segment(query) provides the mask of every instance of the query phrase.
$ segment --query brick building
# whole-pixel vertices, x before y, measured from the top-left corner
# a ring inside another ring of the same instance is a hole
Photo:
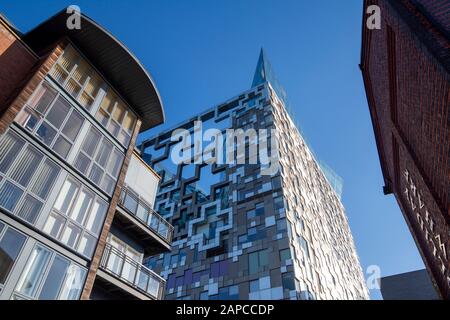
[[[365,0],[364,4],[364,12],[361,67],[385,184],[384,189],[385,194],[394,194],[397,200],[434,284],[443,298],[450,298],[450,118],[450,2],[446,0]],[[366,9],[371,5],[378,5],[381,9],[381,29],[370,30],[365,26],[368,16]]]
[[[172,227],[158,214],[152,210],[160,177],[144,163],[135,147],[138,132],[156,126],[164,121],[162,103],[153,81],[137,59],[114,37],[85,15],[80,16],[81,28],[69,30],[65,24],[69,16],[65,9],[25,34],[21,33],[4,17],[0,15],[0,299],[162,299],[165,280],[142,264],[143,258],[170,250]]]

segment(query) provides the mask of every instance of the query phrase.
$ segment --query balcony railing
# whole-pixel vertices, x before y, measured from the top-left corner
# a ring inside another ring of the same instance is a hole
[[[154,272],[131,258],[111,245],[107,243],[105,247],[100,266],[104,270],[112,274],[132,287],[152,298],[157,300],[161,300],[164,294],[165,280]]]
[[[155,232],[161,237],[168,243],[170,244],[172,240],[173,234],[173,226],[152,209],[150,205],[137,194],[130,189],[124,186],[121,195],[119,204],[129,213],[134,216]]]

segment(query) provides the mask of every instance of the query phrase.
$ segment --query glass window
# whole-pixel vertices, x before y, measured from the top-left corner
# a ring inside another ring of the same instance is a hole
[[[70,264],[68,260],[63,258],[59,256],[55,256],[49,271],[49,275],[46,279],[41,290],[39,297],[40,300],[55,300],[58,296],[59,291],[64,280],[65,275]]]
[[[283,261],[291,259],[290,249],[283,249],[285,250],[280,250],[280,260]]]
[[[96,235],[98,235],[100,231],[101,226],[103,222],[103,219],[106,213],[107,208],[106,204],[102,201],[97,200],[94,204],[88,219],[87,218],[86,227],[87,229]]]
[[[20,209],[19,210],[17,214],[17,216],[18,216],[32,224],[36,222],[38,215],[43,205],[43,203],[29,194],[28,193],[25,197]]]
[[[17,157],[24,144],[24,141],[14,134],[8,132],[2,137],[0,145],[0,172],[6,173],[9,168],[13,162]]]
[[[36,246],[30,256],[25,268],[17,285],[17,290],[18,292],[27,296],[32,297],[36,295],[38,288],[40,282],[47,264],[50,258],[50,251],[41,246]]]
[[[22,297],[14,296],[17,298],[23,298],[47,300],[59,299],[66,300],[78,299],[84,282],[85,274],[85,270],[71,262],[67,259],[46,248],[41,245],[36,245],[32,252],[16,287],[16,291]]]
[[[65,182],[55,202],[53,211],[48,217],[43,230],[48,234],[87,257],[91,257],[96,244],[99,233],[102,226],[107,209],[107,203],[94,194],[93,192],[72,179],[70,176]],[[59,213],[65,214],[65,217]]]
[[[295,285],[295,283],[294,278],[292,274],[283,274],[282,277],[282,284],[284,289],[291,290],[291,291],[296,290]]]
[[[131,112],[114,92],[110,89],[102,101],[96,116],[97,120],[105,126],[110,133],[120,141],[123,145],[127,146],[129,143],[133,129],[135,125],[136,119],[135,115]]]
[[[67,46],[63,54],[50,72],[53,77],[58,82],[85,108],[89,111],[91,108],[99,92],[100,87],[105,86],[99,75],[94,70],[80,55],[72,46]]]
[[[0,206],[12,212],[13,212],[19,200],[23,193],[23,190],[8,181],[6,181],[0,189]]]
[[[24,151],[16,162],[12,171],[9,175],[12,179],[21,185],[21,186],[26,187],[30,181],[30,179],[33,175],[37,168],[38,168],[39,164],[43,157],[43,155],[38,152],[34,147],[28,146]]]
[[[72,248],[75,247],[78,241],[79,237],[81,233],[81,229],[74,225],[69,223],[66,227],[62,235],[61,242],[67,245]]]
[[[72,211],[71,215],[71,219],[76,220],[79,224],[83,224],[85,216],[87,214],[93,200],[93,195],[89,192],[86,190],[82,190],[80,193]]]
[[[260,290],[259,285],[259,278],[258,280],[250,281],[250,291],[251,293],[256,292]]]
[[[60,170],[54,163],[47,159],[46,159],[40,169],[36,180],[31,190],[31,191],[42,199],[46,200],[51,189],[57,177]]]
[[[268,262],[268,254],[267,250],[261,250],[263,251],[254,252],[249,254],[249,272],[250,274],[254,274],[264,270],[264,268],[268,267],[269,263]]]
[[[92,126],[88,135],[87,135],[80,151],[75,161],[74,166],[84,174],[88,176],[90,180],[99,186],[103,190],[110,195],[112,195],[120,170],[120,167],[124,159],[124,155],[101,135],[98,130],[93,127]]]
[[[25,236],[10,228],[8,228],[4,234],[0,239],[0,284],[4,284],[17,258],[26,239]],[[5,225],[0,224],[0,234]]]
[[[22,140],[12,131],[8,131],[2,138],[0,142],[0,156],[5,156],[0,162],[0,206],[26,221],[32,224],[36,223],[39,214],[47,197],[55,182],[60,170],[58,166],[48,159],[44,159],[44,156],[36,149]]]
[[[68,211],[72,204],[76,194],[77,193],[79,189],[79,185],[70,179],[67,179],[64,184],[58,197],[54,206],[57,210],[63,213],[67,214]]]
[[[50,235],[55,238],[59,238],[61,231],[65,224],[66,220],[65,218],[64,218],[60,215],[56,213],[52,212],[49,216],[46,223],[44,227],[44,232],[48,233]]]
[[[66,278],[60,293],[59,299],[64,300],[74,300],[78,299],[80,295],[83,288],[84,281],[86,273],[86,271],[80,267],[72,264],[69,268],[67,272]]]
[[[49,83],[43,82],[38,90],[38,94],[32,97],[28,103],[26,108],[17,116],[16,121],[29,130],[34,134],[43,142],[64,158],[67,157],[77,136],[84,122],[82,115],[73,108],[68,101],[55,91],[55,89],[51,89]],[[43,103],[46,107],[42,109],[40,100],[43,100]]]

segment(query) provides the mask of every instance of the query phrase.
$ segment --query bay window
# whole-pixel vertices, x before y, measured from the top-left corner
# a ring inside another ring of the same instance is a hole
[[[101,135],[99,131],[92,126],[90,130],[86,136],[80,151],[75,161],[74,166],[81,172],[108,194],[112,195],[120,170],[124,157],[124,155],[105,138]]]
[[[78,299],[82,289],[86,273],[86,270],[75,264],[68,259],[37,243],[32,252],[17,284],[13,298],[15,299],[64,300],[69,300]]]
[[[43,206],[48,197],[60,171],[60,168],[50,160],[46,158],[36,149],[26,142],[16,134],[11,131],[9,131],[0,138],[0,206],[24,220],[32,224],[35,224]]]
[[[130,141],[132,132],[136,122],[136,116],[124,102],[106,82],[102,78],[99,74],[77,51],[73,46],[70,45],[65,48],[64,52],[50,72],[51,76],[76,100],[89,112],[123,145],[127,147]]]
[[[94,194],[93,192],[71,177],[65,181],[55,202],[52,211],[48,217],[44,227],[44,232],[72,248],[81,254],[89,258],[92,256],[107,209],[107,203]]]
[[[117,96],[114,92],[110,89],[102,101],[96,115],[97,120],[115,137],[126,147],[129,143],[136,119],[136,117]]]
[[[34,94],[24,109],[18,116],[16,121],[27,129],[46,145],[51,148],[63,158],[67,157],[78,135],[85,120],[83,116],[71,106],[69,102],[64,98],[53,88],[47,82],[43,82]]]

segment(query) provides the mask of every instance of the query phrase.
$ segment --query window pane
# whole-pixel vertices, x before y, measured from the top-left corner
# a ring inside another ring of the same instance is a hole
[[[91,157],[93,157],[96,150],[98,144],[101,139],[101,135],[100,134],[96,129],[92,128],[91,128],[84,141],[82,149],[85,153]]]
[[[57,177],[60,170],[56,164],[47,159],[44,162],[39,172],[36,180],[31,190],[35,194],[41,198],[45,200],[46,199]]]
[[[117,179],[124,156],[119,151],[115,150],[114,151],[111,155],[108,165],[107,170],[111,175]]]
[[[116,137],[118,134],[120,130],[120,126],[113,120],[111,120],[108,126],[108,130],[112,135]]]
[[[110,195],[113,193],[116,181],[109,176],[108,175],[104,175],[103,180],[101,186],[102,189]]]
[[[61,136],[59,136],[56,141],[55,145],[53,146],[53,150],[57,153],[64,158],[66,158],[69,153],[72,146],[72,145],[68,140]]]
[[[17,216],[18,216],[32,224],[34,224],[35,223],[40,211],[43,204],[43,203],[36,199],[30,195],[26,195],[24,202],[23,202],[21,207],[17,214]]]
[[[60,300],[75,300],[79,298],[81,291],[83,287],[86,271],[83,269],[75,265],[71,265],[68,269],[66,279],[62,288],[61,293],[59,297]]]
[[[52,263],[50,269],[43,286],[39,298],[41,300],[54,300],[57,298],[59,291],[64,279],[65,275],[70,264],[69,261],[59,256],[56,256]]]
[[[52,212],[49,216],[43,230],[48,234],[57,239],[58,239],[61,233],[61,231],[64,225],[66,220],[60,215],[56,213]]]
[[[75,203],[74,208],[71,215],[71,219],[75,220],[76,221],[80,224],[82,224],[92,202],[93,197],[90,193],[85,190],[82,190],[79,195],[78,199]]]
[[[91,212],[88,219],[87,218],[86,227],[87,229],[97,235],[99,234],[100,230],[107,208],[107,206],[105,202],[98,200],[96,200],[91,210]]]
[[[91,76],[88,83],[85,88],[85,91],[91,96],[95,98],[97,96],[99,89],[103,82],[102,81],[100,77],[95,75],[96,74],[91,74]]]
[[[76,168],[84,174],[86,174],[91,161],[87,156],[80,152],[78,155],[74,165]]]
[[[121,124],[124,118],[126,110],[126,107],[120,103],[117,103],[113,113],[112,116],[113,119],[120,124]]]
[[[69,103],[63,98],[59,97],[56,101],[47,115],[46,118],[52,125],[58,129],[60,128],[63,122],[67,116],[71,108]]]
[[[78,249],[78,252],[89,258],[92,256],[95,246],[96,242],[96,238],[95,238],[90,235],[86,233],[85,233],[81,239],[80,242]]]
[[[62,131],[66,137],[70,139],[72,141],[74,141],[78,134],[82,126],[84,119],[81,115],[81,114],[74,110],[65,125]]]
[[[12,268],[14,263],[18,256],[23,245],[25,241],[25,236],[21,234],[10,228],[9,227],[0,241],[0,284],[4,284]],[[3,227],[3,225],[0,229],[0,233]]]
[[[13,212],[19,200],[23,193],[23,191],[18,187],[6,180],[4,184],[0,190],[0,206],[12,212]]]
[[[28,103],[29,107],[30,106],[42,114],[46,114],[45,113],[50,105],[53,101],[57,94],[56,90],[51,87],[45,82],[44,82],[35,93],[31,99]]]
[[[9,132],[4,135],[2,140],[0,144],[0,172],[6,173],[6,172],[17,157],[17,156],[24,144],[24,141],[14,134]]]
[[[252,274],[257,273],[259,268],[258,259],[258,252],[254,252],[249,254],[249,273]]]
[[[51,127],[48,123],[44,121],[40,126],[38,130],[36,131],[36,135],[47,145],[51,145],[57,132],[56,131],[55,129]]]
[[[82,85],[83,85],[86,80],[88,76],[92,71],[89,65],[84,61],[80,59],[78,60],[78,64],[72,75],[73,79],[75,80]]]
[[[79,228],[72,224],[68,224],[70,225],[67,225],[64,231],[62,236],[61,241],[62,242],[70,247],[74,248],[75,247],[78,240],[81,232],[80,228]]]
[[[76,184],[72,181],[68,179],[69,180],[66,180],[56,201],[54,207],[61,212],[67,214],[68,211],[73,202],[75,196],[78,191],[79,188],[77,184]]]
[[[33,251],[31,255],[19,281],[17,287],[17,291],[23,294],[31,297],[35,297],[38,287],[39,283],[43,275],[43,273],[50,257],[50,252],[46,249],[37,245]]]
[[[91,169],[91,171],[89,175],[89,177],[94,183],[99,184],[103,176],[103,171],[100,167],[95,164],[94,164]]]
[[[126,131],[127,132],[131,134],[134,127],[135,121],[135,116],[130,112],[128,112],[125,118],[123,125],[123,127]]]
[[[109,159],[113,146],[104,139],[98,151],[96,158],[96,162],[101,166],[105,167],[108,159]]]
[[[77,61],[77,57],[78,55],[75,50],[72,46],[67,46],[61,58],[59,59],[58,64],[60,65],[66,70],[70,72],[73,68],[76,61]]]
[[[29,184],[30,181],[40,162],[43,157],[39,152],[32,147],[28,146],[20,157],[20,158],[14,166],[14,168],[10,175],[10,177],[21,185],[25,187]]]

